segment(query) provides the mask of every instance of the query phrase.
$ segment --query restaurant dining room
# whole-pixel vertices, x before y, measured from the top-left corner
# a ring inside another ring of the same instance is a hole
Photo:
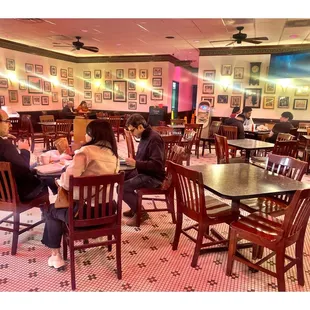
[[[25,3],[18,3],[23,12],[0,17],[0,295],[8,307],[13,302],[11,293],[28,293],[19,301],[27,305],[35,301],[35,291],[49,294],[38,295],[40,308],[53,291],[62,304],[69,305],[68,300],[76,307],[99,304],[98,293],[118,293],[103,295],[108,306],[157,307],[166,305],[188,308],[188,296],[196,296],[195,304],[210,303],[215,306],[233,306],[238,291],[254,309],[274,300],[282,307],[291,306],[293,292],[305,298],[310,290],[310,118],[308,103],[310,96],[310,18],[294,17],[289,9],[274,17],[241,17],[235,6],[250,6],[246,1],[213,3],[216,14],[188,16],[188,10],[163,1],[152,4],[153,13],[136,13],[146,5],[124,2],[106,4],[96,1],[96,11],[120,9],[121,16],[98,15],[84,5],[77,9],[57,0],[50,13],[30,10]],[[162,17],[163,10],[178,11],[181,17]],[[209,12],[208,6],[194,1],[195,10]],[[139,186],[130,191],[136,179],[140,180]],[[261,302],[252,302],[258,292]],[[226,6],[225,13],[221,14],[221,5]],[[59,15],[59,7],[67,12]]]

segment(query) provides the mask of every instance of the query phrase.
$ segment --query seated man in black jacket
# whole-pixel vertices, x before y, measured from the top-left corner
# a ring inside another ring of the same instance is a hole
[[[136,190],[142,188],[157,188],[161,185],[165,177],[165,160],[164,143],[160,135],[151,129],[142,115],[138,114],[132,114],[127,121],[126,126],[131,133],[137,138],[141,138],[136,155],[136,159],[130,158],[126,158],[126,164],[136,168],[127,175],[126,176],[124,184],[124,191],[123,200],[127,203],[130,208],[130,210],[123,213],[124,216],[132,218],[127,223],[128,226],[135,226],[136,221],[137,197]],[[149,218],[148,213],[142,212],[141,221],[142,222]]]
[[[237,139],[245,139],[244,128],[243,124],[245,120],[245,116],[242,114],[240,114],[235,117],[231,117],[225,120],[223,124],[229,126],[235,126],[238,128],[238,132]]]
[[[74,105],[73,102],[69,101],[66,106],[63,107],[62,113],[64,118],[67,119],[74,119],[76,114],[74,108],[73,109]]]

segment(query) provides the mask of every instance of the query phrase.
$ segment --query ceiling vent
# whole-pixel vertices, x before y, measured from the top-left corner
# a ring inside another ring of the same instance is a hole
[[[289,28],[302,27],[309,27],[310,25],[310,19],[305,19],[303,20],[290,20],[285,23],[285,27]]]
[[[42,23],[45,22],[43,19],[37,18],[25,18],[23,19],[16,19],[19,21],[23,23],[32,24]]]

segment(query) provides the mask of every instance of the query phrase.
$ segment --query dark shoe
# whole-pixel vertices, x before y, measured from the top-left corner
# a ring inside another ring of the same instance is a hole
[[[131,209],[130,210],[123,212],[123,216],[132,218],[135,214]]]
[[[126,225],[129,226],[136,226],[136,221],[137,217],[136,213],[131,219],[126,222]],[[145,221],[151,218],[149,216],[148,213],[144,212],[143,212],[141,216],[140,223],[141,224]]]

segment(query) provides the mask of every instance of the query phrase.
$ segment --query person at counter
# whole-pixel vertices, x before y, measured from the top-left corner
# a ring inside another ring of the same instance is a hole
[[[243,114],[239,114],[235,117],[231,117],[225,120],[223,124],[229,126],[234,126],[238,128],[238,132],[237,139],[245,139],[244,128],[243,124],[245,120],[245,116]]]
[[[74,103],[70,101],[69,101],[66,106],[64,106],[62,111],[63,115],[64,118],[67,119],[71,119],[75,118],[76,113],[74,109]]]
[[[241,111],[240,107],[234,107],[232,111],[232,115],[231,113],[230,118],[234,118],[241,113]]]
[[[82,101],[78,107],[77,106],[76,112],[79,114],[83,114],[88,113],[90,112],[87,106],[87,105],[86,101]]]

